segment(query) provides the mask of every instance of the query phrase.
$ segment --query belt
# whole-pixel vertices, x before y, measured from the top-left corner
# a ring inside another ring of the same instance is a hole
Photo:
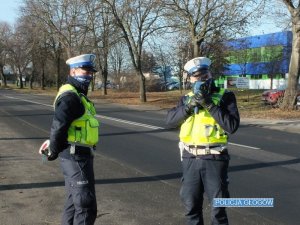
[[[70,152],[71,156],[72,154],[75,155],[73,154],[80,155],[94,155],[95,148],[93,147],[88,146],[76,145],[72,144],[70,148]]]
[[[208,146],[188,145],[184,143],[184,149],[191,154],[195,156],[203,155],[218,154],[216,155],[226,152],[227,148],[227,146],[226,145]]]

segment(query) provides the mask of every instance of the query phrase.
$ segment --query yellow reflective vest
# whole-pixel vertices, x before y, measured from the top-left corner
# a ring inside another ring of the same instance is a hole
[[[210,114],[206,109],[199,109],[198,114],[194,114],[187,118],[181,126],[179,137],[182,142],[189,145],[214,146],[227,144],[227,134]],[[221,99],[225,91],[224,89],[219,89],[221,90],[217,93],[212,94],[212,100],[215,105],[219,105]],[[188,103],[193,95],[195,95],[191,92],[187,94]]]
[[[93,146],[97,144],[98,140],[98,132],[99,122],[95,117],[96,112],[95,108],[93,104],[86,96],[82,94],[77,92],[77,91],[73,86],[69,84],[66,84],[61,87],[60,88],[54,102],[54,109],[55,107],[56,101],[58,100],[61,95],[62,94],[69,91],[76,93],[79,97],[84,106],[85,110],[85,113],[79,118],[73,121],[70,126],[68,130],[68,142],[71,144],[76,144],[84,146]]]

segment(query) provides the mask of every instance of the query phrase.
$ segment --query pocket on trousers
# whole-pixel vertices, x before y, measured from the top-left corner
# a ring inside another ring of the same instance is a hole
[[[182,166],[183,172],[184,173],[188,171],[192,168],[193,170],[193,164],[195,161],[195,159],[191,158],[184,158],[182,162]]]
[[[94,208],[95,206],[96,198],[94,192],[93,192],[91,187],[90,184],[79,184],[81,185],[76,184],[72,187],[74,188],[73,191],[74,198],[73,199],[75,205],[80,208]]]

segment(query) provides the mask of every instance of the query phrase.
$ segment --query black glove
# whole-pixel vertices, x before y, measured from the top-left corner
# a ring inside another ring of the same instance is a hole
[[[193,96],[195,97],[197,104],[200,104],[198,105],[202,106],[202,108],[206,108],[206,109],[210,110],[214,104],[212,100],[211,95],[204,95],[200,93],[197,94]]]
[[[185,106],[185,110],[188,114],[192,114],[194,112],[194,108],[197,107],[201,107],[198,102],[198,101],[196,97],[196,95],[195,95],[193,96],[192,96],[190,100]]]
[[[47,157],[48,161],[53,161],[58,158],[58,154],[56,154],[51,152],[51,154]]]

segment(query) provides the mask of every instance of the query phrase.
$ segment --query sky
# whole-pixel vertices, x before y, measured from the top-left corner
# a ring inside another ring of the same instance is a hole
[[[17,18],[18,14],[18,8],[21,4],[21,0],[3,0],[1,1],[0,10],[0,21],[2,22],[4,21],[9,23],[12,25],[14,24]]]
[[[18,15],[18,8],[21,4],[23,0],[1,0],[0,11],[0,21],[5,21],[11,24],[12,25],[16,22]],[[280,32],[283,29],[276,27],[276,26],[272,21],[268,21],[264,20],[259,27],[254,27],[250,30],[249,34],[250,36],[255,35],[267,34],[268,33]]]
[[[264,21],[260,26],[254,27],[249,31],[250,36],[266,34],[270,33],[281,32],[282,30],[282,28],[276,26],[276,24],[271,21]]]

